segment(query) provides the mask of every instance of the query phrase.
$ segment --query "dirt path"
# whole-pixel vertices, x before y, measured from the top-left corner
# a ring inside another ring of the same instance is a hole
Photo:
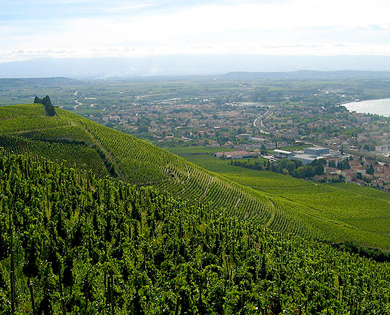
[[[205,196],[207,193],[211,184],[213,181],[214,178],[215,177],[211,176],[207,186],[204,192],[201,197],[201,198]]]
[[[271,225],[275,218],[275,212],[276,214],[275,207],[275,206],[273,202],[271,200],[270,203],[271,201],[271,206],[272,210],[270,219],[266,222],[265,227],[266,228],[267,228]]]

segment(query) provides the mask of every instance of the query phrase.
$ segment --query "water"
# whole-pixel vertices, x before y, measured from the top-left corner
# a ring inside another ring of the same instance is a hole
[[[358,113],[365,113],[382,115],[388,117],[390,117],[390,99],[379,99],[377,100],[371,100],[358,102],[354,102],[343,104],[349,111],[355,111]]]

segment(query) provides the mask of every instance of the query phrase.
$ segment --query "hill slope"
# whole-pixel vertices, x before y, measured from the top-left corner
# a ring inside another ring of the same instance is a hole
[[[336,243],[343,243],[346,239],[362,245],[389,249],[390,237],[390,227],[388,223],[390,219],[390,194],[384,191],[352,184],[324,184],[295,178],[272,172],[252,170],[231,165],[229,160],[216,159],[209,152],[210,148],[195,147],[197,148],[169,148],[173,153],[182,154],[186,159],[215,172],[244,186],[249,187],[271,200],[285,212],[309,226],[325,232],[328,239]],[[191,154],[195,149],[197,154]]]
[[[212,203],[214,208],[254,223],[277,231],[290,232],[307,237],[313,237],[331,242],[341,242],[351,240],[363,245],[386,248],[390,248],[389,234],[365,230],[346,224],[341,220],[319,215],[309,205],[282,195],[280,189],[275,193],[259,190],[256,183],[243,186],[230,179],[206,170],[155,146],[126,134],[107,128],[75,114],[59,109],[56,117],[46,117],[40,104],[23,105],[0,107],[0,146],[4,146],[8,152],[27,152],[37,155],[43,155],[54,161],[67,160],[67,165],[90,169],[101,177],[111,175],[129,183],[143,186],[152,185],[158,189],[197,203]],[[295,192],[290,190],[290,194]]]
[[[44,143],[49,142],[64,145],[73,144],[73,149],[68,153],[64,152],[58,158],[72,161],[76,158],[73,153],[76,149],[84,153],[87,157],[85,161],[95,160],[95,157],[87,156],[93,152],[85,151],[90,148],[97,150],[106,166],[106,171],[123,180],[132,184],[143,185],[152,185],[159,189],[187,199],[200,201],[204,203],[212,202],[215,208],[236,213],[242,218],[250,218],[264,225],[274,216],[275,208],[269,199],[258,195],[254,195],[235,183],[215,175],[164,150],[131,136],[109,128],[104,127],[89,120],[69,112],[57,109],[57,116],[52,118],[44,115],[40,105],[25,105],[0,107],[0,131],[7,143],[3,142],[9,151],[27,151],[39,155],[44,153],[40,147]],[[292,221],[290,225],[286,225],[286,230],[301,231],[302,227]],[[85,163],[95,171],[102,163],[97,166]],[[22,147],[20,144],[22,137],[27,139]],[[56,151],[51,153],[56,156]],[[83,161],[77,163],[83,165]],[[36,140],[39,145],[35,146]]]
[[[258,314],[387,314],[390,309],[390,264],[379,263],[347,253],[338,251],[325,244],[259,229],[248,220],[243,220],[208,206],[194,206],[148,187],[138,188],[120,181],[95,178],[91,172],[69,169],[62,165],[52,163],[43,158],[20,155],[16,156],[1,152],[0,160],[0,314]]]

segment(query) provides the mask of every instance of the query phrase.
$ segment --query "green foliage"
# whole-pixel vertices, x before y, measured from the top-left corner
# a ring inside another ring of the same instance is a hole
[[[319,165],[319,166],[314,167],[310,165],[305,165],[297,168],[292,174],[293,177],[302,178],[311,178],[315,176],[315,175],[319,175],[323,173],[323,167]]]
[[[29,275],[37,313],[61,314],[63,309],[68,314],[182,314],[187,313],[228,314],[285,313],[290,314],[351,313],[388,313],[390,306],[390,267],[388,263],[379,263],[337,250],[327,245],[287,234],[259,228],[257,224],[248,220],[242,220],[227,211],[205,204],[196,206],[151,188],[138,188],[120,181],[98,179],[89,172],[71,169],[50,162],[42,158],[20,155],[16,156],[3,153],[0,157],[0,219],[1,237],[7,241],[10,237],[10,224],[14,241],[16,290],[16,314],[32,313],[32,300],[27,281]],[[10,314],[10,250],[0,261],[0,314]]]
[[[273,172],[257,171],[244,168],[239,168],[229,164],[229,161],[217,159],[209,155],[202,155],[186,154],[183,148],[181,152],[183,157],[210,170],[214,170],[224,177],[251,189],[251,192],[258,192],[263,199],[265,197],[273,203],[274,216],[269,217],[266,224],[271,228],[278,231],[293,231],[302,235],[309,235],[314,238],[326,240],[331,243],[353,241],[363,247],[371,247],[390,250],[390,227],[388,223],[390,210],[389,202],[390,196],[388,192],[366,187],[362,187],[354,184],[322,184],[292,177]]]
[[[367,168],[366,173],[372,175],[373,175],[375,171],[373,165],[374,164],[369,164],[371,165]]]
[[[44,105],[44,108],[46,115],[51,116],[55,116],[56,114],[55,109],[51,102],[50,98],[47,94],[43,99],[40,99],[37,97],[34,98],[34,103],[40,103]]]
[[[54,141],[50,139],[45,141],[32,139],[19,136],[4,136],[0,135],[0,145],[7,153],[28,153],[31,155],[44,156],[53,161],[60,162],[58,163],[64,162],[69,167],[75,167],[94,171],[97,176],[104,177],[109,175],[108,168],[110,164],[100,152],[95,148],[88,146],[83,142],[78,142],[66,140],[60,140]]]
[[[299,160],[293,160],[283,159],[275,163],[273,163],[269,169],[270,170],[275,171],[273,172],[284,173],[289,174],[294,172],[296,170],[302,166],[302,162]],[[283,170],[287,170],[287,173],[285,171]]]
[[[243,167],[256,170],[263,170],[263,165],[262,161],[242,160],[231,160],[230,163],[231,165]]]
[[[30,105],[8,106],[0,107],[0,116],[1,144],[8,153],[27,153],[37,156],[46,156],[49,160],[61,162],[66,159],[65,165],[93,171],[100,179],[110,175],[118,180],[142,186],[152,185],[161,192],[167,192],[191,201],[192,205],[212,203],[216,209],[221,209],[244,220],[277,231],[334,242],[341,242],[352,240],[362,246],[389,248],[389,210],[388,203],[380,199],[368,197],[366,193],[357,194],[336,189],[332,186],[317,185],[291,177],[269,172],[257,172],[251,169],[239,168],[229,165],[227,161],[216,159],[210,154],[204,154],[197,148],[187,148],[192,155],[184,155],[192,161],[208,167],[208,171],[170,153],[131,136],[99,125],[75,114],[59,109],[55,117],[46,117],[39,103]],[[285,161],[285,171],[293,169],[292,161]],[[66,234],[66,228],[61,228],[62,234]],[[178,152],[185,153],[181,148]]]
[[[100,174],[108,173],[130,183],[141,185],[154,185],[160,190],[178,194],[195,202],[214,202],[216,207],[223,207],[231,211],[240,213],[241,218],[255,216],[257,222],[264,223],[271,217],[272,207],[264,198],[256,197],[241,189],[237,184],[220,178],[170,153],[131,136],[102,126],[67,111],[57,110],[57,114],[53,119],[57,121],[58,126],[54,127],[45,115],[41,113],[39,107],[34,105],[21,105],[19,106],[9,106],[0,108],[0,117],[5,121],[12,121],[9,126],[3,128],[5,134],[18,134],[21,138],[13,139],[2,145],[10,152],[32,152],[46,156],[55,161],[63,159],[74,162],[78,167],[85,165],[96,172],[99,167],[101,168]],[[47,143],[53,146],[65,147],[69,144],[69,152],[39,149]],[[13,126],[18,126],[14,132]],[[225,198],[226,194],[232,198]],[[30,139],[35,141],[30,143]]]

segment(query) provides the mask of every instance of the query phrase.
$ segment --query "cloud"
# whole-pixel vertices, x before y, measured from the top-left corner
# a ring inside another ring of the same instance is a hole
[[[146,15],[131,14],[118,16],[78,18],[62,21],[63,37],[68,37],[67,41],[80,40],[117,44],[128,41],[156,43],[167,41],[184,41],[195,36],[210,37],[214,34],[218,34],[222,42],[227,34],[232,34],[242,31],[256,32],[257,37],[262,37],[261,32],[288,32],[295,36],[300,35],[293,31],[315,32],[320,28],[337,31],[348,29],[366,28],[375,31],[375,29],[368,27],[381,20],[376,11],[375,16],[371,15],[368,7],[350,6],[343,2],[337,6],[325,6],[311,5],[311,2],[301,0],[291,2],[287,4],[241,4],[226,6],[214,5],[204,5],[182,9],[171,13],[152,12]],[[361,20],[362,10],[367,13],[365,18]],[[382,20],[388,21],[385,15]]]
[[[2,56],[7,55],[6,51],[32,51],[40,46],[51,48],[52,52],[62,56],[69,52],[69,56],[95,56],[100,53],[111,55],[115,53],[133,55],[159,53],[189,53],[194,46],[194,53],[205,51],[219,53],[240,53],[247,49],[253,49],[253,53],[262,53],[269,52],[281,54],[322,54],[346,52],[355,48],[361,53],[389,54],[387,45],[390,28],[388,17],[390,10],[390,2],[382,0],[333,0],[323,1],[301,0],[264,0],[260,1],[248,0],[240,1],[222,0],[216,1],[194,0],[185,2],[156,0],[141,2],[137,1],[69,0],[39,1],[15,0],[11,9],[6,2],[0,5],[0,32]],[[23,54],[15,54],[14,58],[22,58]],[[345,47],[336,51],[334,47]]]

